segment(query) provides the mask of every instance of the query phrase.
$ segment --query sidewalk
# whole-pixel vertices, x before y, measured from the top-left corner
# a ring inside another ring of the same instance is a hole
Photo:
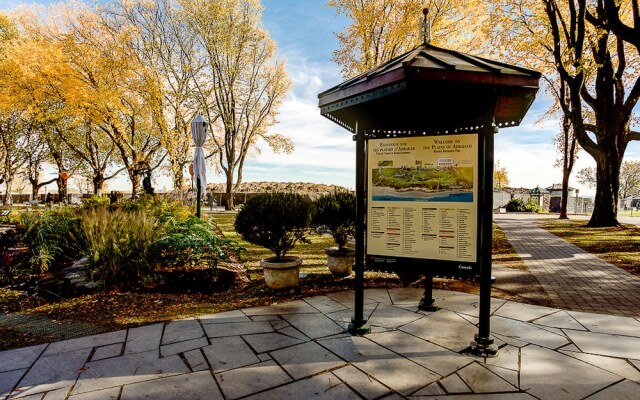
[[[343,332],[352,315],[353,297],[352,292],[340,292],[271,306],[246,309],[159,324],[4,352],[0,353],[0,398],[85,400],[90,399],[355,399],[558,399],[636,399],[640,390],[640,322],[636,319],[568,311],[492,299],[492,331],[500,348],[498,357],[486,359],[462,354],[477,331],[478,296],[438,290],[434,293],[441,310],[433,313],[419,312],[416,307],[421,295],[421,289],[366,289],[365,309],[374,332],[363,337],[353,337]]]
[[[640,317],[640,278],[625,271],[573,245],[537,226],[536,221],[549,216],[506,214],[496,214],[493,219],[503,230],[512,245],[519,254],[529,270],[543,287],[556,307],[565,309],[623,316]]]

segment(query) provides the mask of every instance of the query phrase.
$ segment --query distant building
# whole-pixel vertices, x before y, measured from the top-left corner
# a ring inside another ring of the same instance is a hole
[[[620,204],[619,208],[625,210],[629,210],[632,208],[636,208],[636,209],[640,208],[640,196],[629,196],[629,197],[622,199],[620,199]]]
[[[562,184],[558,183],[546,188],[547,191],[549,191],[550,195],[549,211],[559,213],[561,208],[562,188]],[[568,186],[568,190],[567,213],[574,213],[576,208],[576,198],[577,194],[576,189]]]
[[[559,213],[560,209],[561,189],[561,184],[555,184],[546,188],[536,187],[532,189],[526,188],[505,188],[494,190],[493,199],[493,208],[496,209],[504,207],[513,199],[520,199],[525,203],[532,201],[538,204],[542,207],[543,212]],[[593,203],[592,199],[578,196],[579,190],[569,187],[567,207],[567,212],[571,214],[576,213],[587,213],[593,211]],[[640,198],[639,196],[637,207],[640,207]]]

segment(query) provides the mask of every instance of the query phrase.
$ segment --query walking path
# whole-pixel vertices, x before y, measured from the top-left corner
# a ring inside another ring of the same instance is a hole
[[[544,288],[555,307],[571,310],[626,316],[640,317],[640,278],[625,271],[573,245],[537,226],[535,222],[542,217],[534,215],[496,214],[493,219],[503,230],[509,241],[520,255],[530,271]]]
[[[339,292],[271,306],[246,309],[130,329],[60,342],[0,352],[0,399],[60,399],[77,400],[100,399],[390,399],[573,399],[636,399],[640,389],[640,323],[639,319],[575,312],[492,299],[492,332],[500,349],[497,358],[479,358],[463,353],[477,331],[478,296],[450,291],[433,291],[441,310],[434,312],[419,312],[416,306],[422,294],[420,289],[366,289],[365,310],[374,331],[363,337],[353,337],[343,332],[353,313],[353,293]]]

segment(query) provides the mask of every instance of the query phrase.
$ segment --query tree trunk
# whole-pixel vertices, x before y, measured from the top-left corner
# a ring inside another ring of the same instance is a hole
[[[576,137],[571,135],[571,122],[570,117],[567,113],[563,113],[563,134],[564,138],[563,145],[563,173],[561,193],[560,215],[558,219],[568,219],[567,211],[569,178],[573,168],[576,149]],[[562,96],[564,96],[565,91],[563,82],[562,89]],[[561,101],[566,104],[563,97]],[[571,139],[571,145],[568,144]],[[562,109],[566,109],[565,105]]]
[[[130,172],[129,174],[132,185],[132,198],[135,198],[138,194],[140,192],[141,178],[140,174],[138,174],[134,172]]]
[[[41,186],[39,185],[37,180],[35,181],[31,179],[29,179],[32,187],[31,199],[34,200],[36,200]]]
[[[597,182],[593,213],[588,225],[591,227],[607,227],[619,225],[617,218],[617,211],[620,165],[618,156],[615,154],[609,154],[596,160],[596,166]]]
[[[568,184],[570,171],[565,168],[563,171],[562,187],[561,194],[561,199],[560,214],[559,219],[568,219],[567,213],[568,195]]]
[[[105,180],[105,179],[103,175],[96,175],[92,178],[94,189],[94,194],[96,195],[100,195],[100,197],[103,193],[103,188]]]
[[[59,201],[65,204],[67,204],[67,191],[68,193],[67,187],[67,183],[59,176],[57,180],[56,179],[56,183],[58,187]]]
[[[182,194],[183,191],[184,177],[183,169],[184,165],[181,165],[179,169],[174,167],[173,172],[173,182],[174,190],[180,194]]]
[[[229,170],[231,171],[226,174],[226,204],[225,209],[228,210],[233,210],[235,209],[233,196],[234,193],[233,188],[233,173],[231,169]]]
[[[4,205],[12,205],[13,203],[12,195],[11,193],[12,189],[13,177],[11,176],[6,176],[5,179],[5,196],[3,202]]]

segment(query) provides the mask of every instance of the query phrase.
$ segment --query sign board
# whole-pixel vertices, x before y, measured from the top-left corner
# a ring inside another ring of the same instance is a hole
[[[445,276],[467,276],[476,274],[477,259],[478,181],[478,134],[462,134],[397,138],[368,139],[368,164],[367,239],[367,266],[371,268],[389,269]]]

